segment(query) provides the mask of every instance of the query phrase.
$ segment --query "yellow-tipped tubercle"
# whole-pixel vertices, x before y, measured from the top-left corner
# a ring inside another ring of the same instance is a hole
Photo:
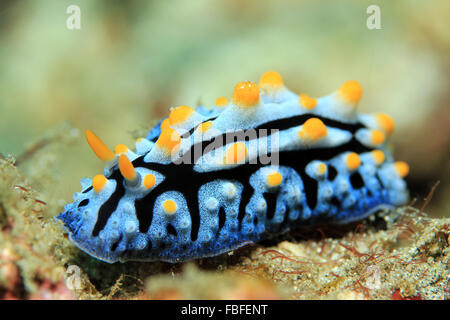
[[[316,118],[310,118],[303,124],[302,128],[298,133],[299,137],[305,139],[311,140],[314,141],[322,138],[326,136],[327,134],[327,129],[325,125],[320,119]]]
[[[105,145],[101,139],[96,136],[93,132],[87,129],[85,132],[86,138],[89,145],[97,156],[99,158],[104,161],[112,161],[115,157],[114,153]]]
[[[348,154],[346,158],[346,164],[348,169],[351,170],[355,170],[360,167],[361,162],[360,158],[358,154],[354,152],[352,152]]]
[[[392,134],[393,130],[394,132],[395,125],[394,120],[388,115],[384,113],[378,113],[377,115],[376,113],[376,118],[379,124],[384,130],[388,135]]]
[[[255,83],[248,81],[243,81],[245,82],[240,82],[235,86],[232,98],[233,103],[238,106],[243,107],[252,107],[257,105],[259,101],[259,87]]]
[[[169,127],[170,128],[167,128],[163,129],[156,143],[156,145],[164,150],[169,153],[175,148],[178,147],[181,141],[181,138],[177,131]]]
[[[382,164],[385,160],[385,155],[383,151],[379,150],[375,150],[371,152],[373,153],[372,154],[374,159],[377,165],[378,165]]]
[[[125,179],[129,181],[133,181],[136,179],[137,175],[135,169],[133,165],[125,154],[121,154],[119,158],[119,169],[122,175]]]
[[[224,107],[228,105],[229,103],[228,99],[225,97],[218,97],[215,102],[215,105],[219,107]]]
[[[117,155],[124,154],[122,153],[127,153],[129,149],[128,148],[126,145],[122,144],[117,144],[114,149],[114,153]]]
[[[185,122],[195,111],[195,110],[188,106],[183,105],[176,108],[172,110],[169,116],[169,120],[171,125],[174,125]]]
[[[358,103],[361,98],[362,94],[362,88],[359,82],[352,80],[345,82],[338,91],[339,96],[345,101],[349,103],[354,105]]]
[[[227,148],[224,161],[225,164],[235,164],[239,163],[244,162],[247,156],[247,148],[244,142],[238,142]]]
[[[385,140],[385,136],[383,132],[379,130],[372,130],[371,135],[371,139],[373,144],[377,145],[382,144]]]
[[[317,167],[317,173],[320,175],[324,175],[326,173],[327,169],[327,165],[324,163],[320,163]]]
[[[265,91],[276,90],[281,88],[284,86],[282,77],[281,76],[278,72],[272,71],[268,71],[261,76],[259,83],[260,88],[264,90]]]
[[[144,185],[146,189],[150,189],[151,188],[155,185],[156,179],[154,175],[152,174],[147,174],[144,178]]]
[[[409,173],[410,169],[409,165],[406,162],[402,161],[398,161],[394,163],[395,168],[398,175],[402,178],[406,177]]]
[[[314,98],[307,96],[309,95],[304,94],[300,94],[299,97],[299,103],[305,108],[309,110],[310,110],[315,108],[317,104],[317,100]]]
[[[276,171],[267,175],[266,181],[268,186],[272,187],[279,186],[282,182],[283,178],[281,174],[281,173]]]
[[[166,129],[170,127],[170,122],[169,118],[164,119],[161,123],[160,128],[162,130]]]
[[[206,132],[213,124],[213,122],[211,121],[207,121],[202,123],[197,127],[198,132],[202,133],[202,134]]]
[[[97,175],[93,178],[92,185],[95,192],[98,193],[102,190],[105,185],[107,181],[106,177],[104,175],[100,174],[98,175]]]
[[[175,201],[168,199],[170,200],[165,200],[163,203],[163,208],[165,212],[165,213],[169,214],[173,214],[175,213],[177,209],[177,205]]]

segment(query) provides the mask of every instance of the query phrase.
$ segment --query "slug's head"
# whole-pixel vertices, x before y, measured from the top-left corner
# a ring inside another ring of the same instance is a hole
[[[74,202],[65,206],[64,211],[56,218],[63,222],[71,241],[78,247],[89,254],[101,260],[112,263],[118,261],[125,261],[130,254],[135,260],[139,260],[140,253],[148,259],[150,253],[143,251],[151,247],[151,241],[142,230],[142,221],[138,221],[137,206],[143,212],[150,215],[154,201],[144,201],[164,180],[164,176],[150,163],[144,162],[144,155],[150,151],[153,143],[147,139],[138,140],[135,153],[123,145],[117,145],[113,152],[93,133],[87,129],[86,137],[95,154],[102,160],[106,162],[105,172],[96,176],[92,179],[85,178],[81,181],[82,191],[74,194]],[[143,143],[148,145],[143,148]]]

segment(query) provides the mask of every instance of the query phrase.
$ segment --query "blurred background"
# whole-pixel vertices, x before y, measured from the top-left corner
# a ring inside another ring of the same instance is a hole
[[[387,112],[394,118],[396,125],[393,141],[396,159],[407,161],[412,168],[408,180],[412,196],[417,198],[416,207],[420,207],[436,181],[441,182],[426,209],[429,214],[436,216],[450,215],[450,160],[450,63],[450,2],[446,0],[437,1],[324,1],[200,0],[142,1],[70,0],[48,1],[41,0],[19,1],[0,1],[0,154],[20,157],[32,147],[32,142],[66,121],[80,131],[69,131],[75,136],[75,143],[60,151],[50,169],[58,179],[42,188],[41,198],[46,201],[70,201],[72,193],[80,190],[79,179],[102,172],[103,164],[94,155],[85,142],[83,133],[86,128],[94,130],[111,148],[119,142],[132,146],[136,137],[156,123],[157,119],[168,114],[168,107],[182,105],[213,104],[217,96],[230,96],[235,83],[244,80],[257,81],[262,73],[268,70],[276,70],[281,73],[289,89],[316,97],[329,94],[347,80],[358,80],[365,90],[359,108],[364,112]],[[366,7],[376,3],[381,9],[381,30],[368,30]],[[81,8],[81,30],[70,30],[66,27],[67,7],[74,4]]]

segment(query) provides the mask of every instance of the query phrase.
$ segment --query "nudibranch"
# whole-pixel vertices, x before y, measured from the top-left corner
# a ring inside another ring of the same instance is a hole
[[[162,120],[143,138],[138,139],[133,150],[120,143],[112,150],[90,130],[86,130],[86,139],[95,154],[106,163],[103,174],[81,180],[82,191],[74,194],[74,199],[57,218],[62,221],[71,241],[82,250],[99,259],[110,263],[130,260],[179,262],[191,259],[214,256],[298,227],[327,223],[342,224],[366,218],[374,212],[405,204],[409,196],[404,178],[410,169],[406,162],[394,161],[387,143],[394,129],[393,119],[384,113],[364,114],[356,110],[362,95],[361,85],[356,81],[347,81],[336,91],[325,97],[314,98],[304,93],[296,94],[286,87],[279,73],[271,71],[262,75],[258,84],[248,81],[241,82],[236,85],[230,99],[220,96],[211,108],[180,106],[172,109],[168,117]]]

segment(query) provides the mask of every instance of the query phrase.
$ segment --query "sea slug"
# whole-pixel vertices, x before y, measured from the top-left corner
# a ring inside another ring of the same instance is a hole
[[[134,151],[119,143],[112,152],[93,132],[86,130],[87,141],[97,156],[106,163],[104,173],[81,181],[82,191],[74,194],[74,202],[65,206],[64,211],[56,218],[62,221],[71,241],[86,253],[109,263],[132,260],[176,262],[217,255],[297,227],[325,223],[341,224],[365,218],[378,210],[407,203],[409,196],[404,178],[408,174],[409,166],[404,162],[395,162],[387,145],[394,128],[393,118],[383,113],[365,114],[357,112],[357,105],[362,95],[362,88],[357,81],[347,81],[334,93],[317,99],[304,94],[296,94],[286,88],[280,75],[272,70],[263,75],[258,84],[248,81],[237,83],[230,99],[219,97],[212,108],[181,106],[177,107],[143,138],[137,140]]]

